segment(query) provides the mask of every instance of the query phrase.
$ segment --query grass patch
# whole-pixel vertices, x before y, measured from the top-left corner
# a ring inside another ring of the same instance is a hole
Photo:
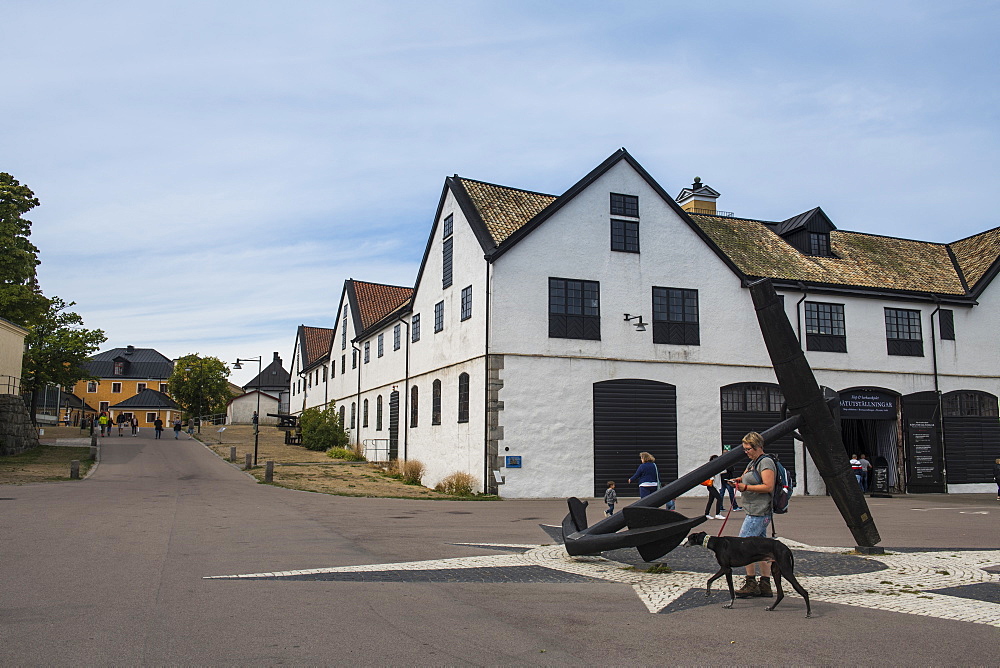
[[[666,574],[673,573],[673,569],[665,564],[661,564],[657,563],[650,566],[646,571],[647,573],[654,574]]]
[[[19,454],[0,457],[0,484],[24,484],[38,482],[59,481],[70,480],[70,463],[74,460],[80,460],[80,477],[84,477],[93,464],[89,447],[62,447],[42,445]]]

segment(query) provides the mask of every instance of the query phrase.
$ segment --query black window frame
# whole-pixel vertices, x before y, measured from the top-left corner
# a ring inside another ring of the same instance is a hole
[[[434,332],[437,333],[443,331],[444,327],[444,302],[443,300],[435,304],[435,315]]]
[[[401,346],[401,324],[395,324],[393,332],[393,350],[399,350]]]
[[[418,427],[418,414],[419,396],[418,385],[411,386],[410,407],[410,427],[414,428]]]
[[[376,397],[376,431],[381,431],[383,424],[383,398],[381,394]]]
[[[612,192],[610,195],[610,213],[614,216],[625,216],[635,218],[639,218],[638,196]]]
[[[808,232],[809,255],[820,257],[831,257],[830,244],[830,236],[828,232]]]
[[[463,372],[458,379],[458,423],[469,423],[469,382],[470,378],[468,373]]]
[[[352,369],[357,369],[358,359],[358,350],[352,347]]]
[[[451,237],[453,234],[453,220],[454,222],[453,214],[450,214],[444,218],[442,222],[442,237],[443,239]]]
[[[611,219],[611,251],[639,254],[640,252],[639,225],[639,220],[630,221],[632,220]]]
[[[472,316],[472,286],[470,285],[462,289],[461,298],[461,321],[469,320]]]
[[[846,333],[845,304],[806,301],[804,311],[806,338],[806,350],[813,351],[847,353]]]
[[[384,356],[384,333],[379,333],[377,339],[377,357],[380,358]]]
[[[432,384],[432,425],[441,425],[441,389],[442,385],[440,379],[435,379]]]
[[[939,335],[941,340],[948,340],[955,341],[954,311],[950,309],[939,309],[938,314]]]
[[[698,289],[653,286],[652,291],[652,308],[653,342],[657,344],[680,345],[700,345],[700,311]]]
[[[365,364],[368,364],[370,360],[370,341],[364,341],[364,358],[363,360]]]
[[[577,279],[550,277],[548,281],[549,338],[556,338],[590,340],[601,340],[600,323],[600,282]],[[594,302],[588,305],[588,301]]]
[[[415,343],[420,340],[420,313],[413,315],[411,319],[411,342]]]
[[[357,407],[356,402],[351,401],[350,425],[350,429],[355,429]]]
[[[453,283],[453,237],[448,237],[442,241],[442,288],[445,289],[450,287]]]
[[[919,310],[884,307],[885,315],[887,350],[887,355],[924,357],[922,334],[922,312]]]
[[[366,429],[369,425],[369,419],[368,421],[369,413],[369,401],[366,397],[363,401],[362,418],[362,427]]]
[[[342,322],[342,350],[346,350],[347,344],[347,315],[345,312]]]

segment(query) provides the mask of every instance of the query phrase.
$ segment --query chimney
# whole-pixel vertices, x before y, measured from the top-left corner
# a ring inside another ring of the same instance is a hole
[[[689,188],[684,188],[676,198],[676,200],[683,210],[691,213],[712,215],[716,215],[716,200],[721,194],[701,182],[701,178],[696,176],[692,184]]]
[[[127,345],[125,353],[126,355],[130,355],[134,354],[134,346],[132,345]]]

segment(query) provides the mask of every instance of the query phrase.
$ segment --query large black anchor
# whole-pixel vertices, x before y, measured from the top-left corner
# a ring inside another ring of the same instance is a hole
[[[836,398],[828,402],[814,376],[770,280],[764,279],[749,286],[763,338],[791,417],[761,433],[766,445],[797,429],[830,493],[860,549],[871,550],[881,540],[866,502],[854,478],[836,419]],[[706,517],[691,518],[659,507],[697,486],[703,481],[747,460],[741,448],[735,448],[625,508],[619,513],[588,527],[586,515],[587,503],[575,497],[568,498],[569,512],[561,523],[565,548],[570,555],[598,554],[603,551],[635,546],[646,562],[661,557],[679,545],[690,530],[705,521]]]

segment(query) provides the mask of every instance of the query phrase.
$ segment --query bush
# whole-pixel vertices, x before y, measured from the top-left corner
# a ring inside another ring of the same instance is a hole
[[[348,438],[341,426],[334,405],[330,404],[326,409],[312,408],[303,411],[299,418],[299,422],[302,432],[302,443],[305,448],[318,451],[326,451],[333,447],[344,448],[348,443]]]
[[[470,474],[463,472],[456,472],[441,480],[436,486],[435,490],[445,494],[457,496],[472,496],[474,487],[477,487],[477,480]]]
[[[424,464],[416,460],[407,460],[401,464],[401,476],[404,483],[415,485],[420,485],[425,471]]]
[[[365,461],[365,457],[355,452],[353,449],[340,447],[333,447],[326,451],[327,457],[349,461]]]
[[[424,464],[416,460],[404,460],[394,459],[383,465],[383,469],[388,476],[399,479],[406,484],[419,485],[422,483],[422,478],[425,471]]]

